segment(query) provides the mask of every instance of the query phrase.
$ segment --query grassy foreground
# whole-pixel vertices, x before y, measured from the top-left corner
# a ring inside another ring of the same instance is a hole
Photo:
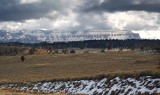
[[[8,90],[0,89],[0,95],[66,95],[64,94],[60,94],[56,93],[52,94],[54,93],[50,94],[41,94],[33,93],[35,94],[31,93],[28,93],[16,91]]]
[[[46,80],[61,79],[74,78],[91,77],[99,75],[104,75],[125,74],[136,74],[142,72],[149,71],[153,73],[159,73],[160,69],[158,68],[157,67],[160,60],[160,55],[158,54],[154,54],[140,53],[136,51],[107,51],[109,52],[101,53],[92,53],[72,54],[54,54],[34,55],[29,55],[24,57],[26,58],[25,62],[21,62],[20,57],[21,56],[1,56],[0,59],[0,83],[19,82],[27,83]]]

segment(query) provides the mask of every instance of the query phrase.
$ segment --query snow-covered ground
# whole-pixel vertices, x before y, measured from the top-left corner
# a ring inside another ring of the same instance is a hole
[[[146,93],[151,94],[160,93],[160,78],[155,78],[151,76],[145,76],[137,79],[133,78],[125,78],[116,77],[111,79],[107,78],[104,78],[100,80],[87,80],[73,81],[69,81],[63,82],[65,81],[53,82],[42,82],[34,83],[29,85],[25,84],[0,84],[0,88],[6,88],[13,89],[30,92],[45,93],[58,93],[60,92],[70,94],[79,94],[98,95],[131,95],[142,94]]]
[[[144,50],[139,53],[146,53],[151,54],[158,53],[158,51],[156,50]]]
[[[9,42],[14,42],[37,43],[45,41],[48,42],[61,42],[76,41],[93,40],[98,40],[113,39],[117,39],[121,40],[128,39],[141,39],[138,33],[133,33],[132,31],[126,30],[113,31],[105,30],[90,30],[80,31],[76,31],[72,33],[73,32],[66,32],[54,30],[0,30],[0,41]]]

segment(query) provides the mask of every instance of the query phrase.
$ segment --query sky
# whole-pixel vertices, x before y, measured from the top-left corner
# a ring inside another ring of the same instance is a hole
[[[0,0],[0,29],[18,30],[25,29],[45,29],[62,31],[69,32],[88,30],[130,30],[134,32],[135,33],[139,33],[142,38],[151,39],[160,39],[160,0]]]

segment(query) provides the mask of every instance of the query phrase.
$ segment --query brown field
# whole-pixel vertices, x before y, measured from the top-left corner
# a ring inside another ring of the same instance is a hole
[[[159,61],[160,55],[158,54],[154,54],[140,53],[137,51],[107,51],[109,52],[101,53],[92,53],[72,54],[53,54],[33,55],[28,55],[24,57],[26,58],[25,62],[21,62],[20,57],[21,56],[0,56],[0,83],[9,82],[20,82],[27,83],[45,80],[73,78],[90,77],[98,75],[110,75],[127,73],[132,74],[136,74],[145,71],[149,71],[155,73],[159,73],[160,69],[158,68],[157,67],[160,60]]]
[[[9,90],[0,89],[0,95],[66,95],[64,94],[60,94],[56,93],[52,94],[44,94],[32,93],[28,93],[19,91],[15,91]]]

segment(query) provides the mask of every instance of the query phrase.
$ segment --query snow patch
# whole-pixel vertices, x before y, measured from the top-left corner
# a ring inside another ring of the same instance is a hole
[[[145,76],[137,79],[133,78],[129,78],[123,79],[125,78],[116,77],[112,79],[104,78],[100,80],[84,80],[74,81],[70,81],[62,82],[64,81],[56,82],[42,82],[34,83],[30,85],[22,84],[0,84],[0,88],[18,89],[22,91],[32,92],[43,93],[58,93],[60,92],[68,94],[84,94],[91,95],[95,94],[106,95],[116,94],[117,95],[122,95],[126,94],[129,95],[133,95],[141,93],[142,94],[146,93],[151,94],[160,93],[160,78],[154,78],[151,76]]]

